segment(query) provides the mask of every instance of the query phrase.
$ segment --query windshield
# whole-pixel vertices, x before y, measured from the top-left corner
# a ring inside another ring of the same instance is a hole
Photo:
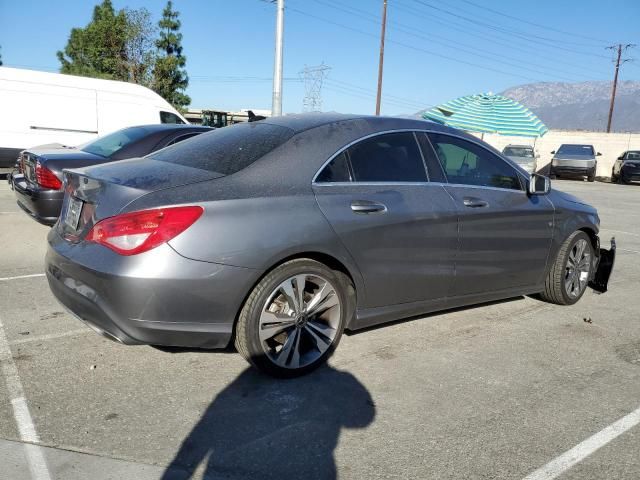
[[[142,127],[130,127],[99,138],[80,147],[80,150],[103,157],[110,157],[117,152],[128,145],[144,137],[149,133],[149,129]]]
[[[195,137],[186,142],[182,142],[147,156],[152,159],[196,168],[226,175],[235,173],[247,167],[291,138],[294,133],[291,129],[275,125],[258,122],[253,122],[224,127]]]
[[[506,156],[513,157],[534,158],[534,153],[532,148],[526,147],[505,147],[503,154]]]
[[[557,154],[571,155],[590,156],[594,156],[594,151],[593,146],[589,145],[576,145],[564,144],[558,149]]]
[[[640,151],[629,151],[627,154],[626,159],[629,160],[640,160]]]

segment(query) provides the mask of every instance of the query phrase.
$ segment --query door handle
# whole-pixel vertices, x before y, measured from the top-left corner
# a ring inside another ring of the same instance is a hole
[[[472,208],[477,208],[488,207],[489,203],[485,201],[478,198],[472,197],[464,197],[463,202],[465,206]]]
[[[384,204],[368,201],[361,201],[353,201],[351,204],[351,209],[354,213],[361,214],[380,213],[384,213],[388,210]]]

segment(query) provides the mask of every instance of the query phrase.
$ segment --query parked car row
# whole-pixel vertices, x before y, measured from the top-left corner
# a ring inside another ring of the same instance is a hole
[[[605,292],[616,251],[600,248],[597,210],[572,196],[552,189],[549,178],[527,171],[477,138],[454,129],[421,120],[329,114],[283,116],[221,128],[180,142],[139,158],[60,171],[61,166],[45,171],[51,153],[31,152],[25,162],[26,182],[64,182],[61,216],[49,233],[45,270],[51,290],[62,304],[102,335],[122,343],[225,349],[231,342],[251,364],[272,375],[288,377],[303,374],[322,364],[336,348],[345,329],[354,330],[423,313],[526,294],[537,294],[546,301],[569,306],[579,300],[588,286]],[[111,149],[108,143],[88,149],[106,159]]]
[[[553,156],[548,169],[548,176],[553,179],[564,177],[579,178],[585,178],[590,182],[595,181],[597,168],[597,157],[602,155],[592,145],[584,144],[562,144],[557,151],[550,152]],[[630,150],[621,154],[614,163],[611,175],[611,182],[624,183],[640,181],[640,150]],[[531,145],[514,145],[510,144],[503,148],[502,154],[516,163],[529,173],[538,171],[537,160],[539,156]]]

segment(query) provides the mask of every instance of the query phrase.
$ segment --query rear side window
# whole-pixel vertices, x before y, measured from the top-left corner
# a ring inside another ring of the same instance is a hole
[[[399,132],[379,135],[362,141],[351,147],[347,151],[353,174],[353,181],[358,182],[426,182],[427,178],[425,166],[416,140],[412,132]]]
[[[184,124],[185,122],[179,117],[173,113],[164,111],[160,111],[160,119],[162,124]]]
[[[167,143],[167,146],[173,145],[185,140],[193,137],[202,133],[203,132],[194,132],[182,135],[181,135],[173,139]]]
[[[316,182],[326,183],[341,182],[348,182],[352,181],[350,170],[346,153],[342,152],[329,163],[316,178]]]
[[[191,167],[227,175],[235,173],[247,167],[291,138],[294,133],[291,129],[275,125],[258,122],[252,122],[225,127],[199,135],[187,142],[181,142],[163,149],[148,156],[152,159]]]

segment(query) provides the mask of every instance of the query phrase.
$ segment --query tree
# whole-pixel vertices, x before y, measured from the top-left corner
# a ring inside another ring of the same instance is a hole
[[[61,73],[134,82],[146,85],[151,85],[151,74],[155,60],[154,39],[157,31],[151,20],[151,14],[144,8],[139,10],[125,9],[116,12],[110,0],[103,0],[101,4],[95,6],[91,21],[83,28],[73,28],[64,51],[56,52],[61,64]]]
[[[156,57],[154,37],[157,35],[157,29],[153,24],[150,13],[145,7],[138,10],[125,9],[125,13],[127,20],[127,29],[125,41],[125,57],[123,61],[128,74],[129,81],[151,87],[153,78],[152,75]]]
[[[182,53],[182,35],[179,31],[181,23],[178,18],[179,12],[173,10],[173,3],[169,0],[163,11],[163,18],[159,21],[160,35],[155,43],[160,53],[155,62],[153,73],[153,89],[176,108],[183,111],[189,104],[191,100],[184,92],[188,85],[188,77],[185,70],[186,58]]]
[[[61,73],[112,79],[119,80],[128,80],[129,75],[123,61],[125,57],[125,40],[127,36],[127,17],[123,10],[116,13],[110,0],[103,0],[101,4],[95,6],[91,20],[85,28],[73,28],[64,51],[58,51],[57,56],[61,64]]]

